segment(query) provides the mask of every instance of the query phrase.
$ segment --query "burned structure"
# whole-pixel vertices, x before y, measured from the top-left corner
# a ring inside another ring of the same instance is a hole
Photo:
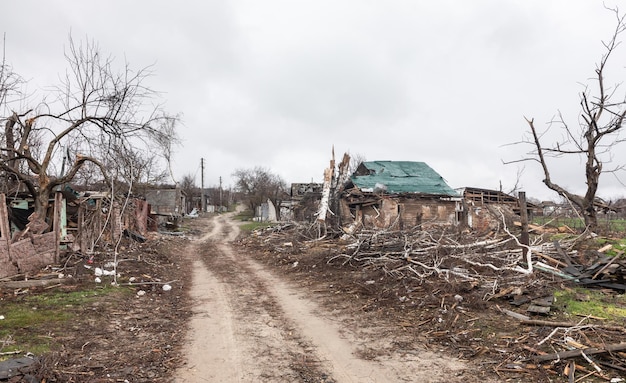
[[[442,176],[424,162],[398,161],[370,161],[361,163],[343,186],[339,201],[339,214],[343,226],[361,226],[367,228],[399,228],[433,225],[457,225],[461,199],[459,194],[448,185]]]

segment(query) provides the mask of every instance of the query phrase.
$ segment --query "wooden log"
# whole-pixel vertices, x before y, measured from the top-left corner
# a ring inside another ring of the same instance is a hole
[[[584,355],[593,355],[613,352],[626,350],[626,343],[621,343],[617,344],[608,345],[603,348],[588,348],[581,350],[573,350],[544,355],[537,355],[532,357],[533,360],[539,362],[573,358],[580,357]]]
[[[575,327],[577,323],[567,322],[559,322],[542,320],[526,319],[522,319],[521,322],[523,324],[539,326],[554,327],[561,327],[568,328]]]

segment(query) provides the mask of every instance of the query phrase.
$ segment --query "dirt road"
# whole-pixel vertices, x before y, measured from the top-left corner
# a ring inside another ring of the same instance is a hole
[[[412,353],[378,355],[363,359],[364,350],[375,350],[383,340],[376,337],[376,328],[361,327],[356,331],[347,328],[336,312],[327,312],[318,303],[314,294],[274,274],[246,254],[235,252],[230,244],[239,234],[238,226],[227,216],[223,215],[197,221],[203,225],[202,234],[185,250],[194,266],[192,294],[194,301],[194,312],[189,333],[186,353],[187,363],[177,373],[177,382],[386,382],[443,382],[468,381],[467,376],[462,377],[465,367],[462,362],[424,351]]]

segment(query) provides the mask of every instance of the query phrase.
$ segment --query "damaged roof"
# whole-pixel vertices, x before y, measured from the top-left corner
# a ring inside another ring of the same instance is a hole
[[[416,193],[434,195],[442,195],[455,197],[459,197],[459,194],[449,186],[441,175],[440,175],[424,162],[400,161],[369,161],[362,162],[350,178],[352,183],[362,191],[366,192],[383,191],[390,193]]]

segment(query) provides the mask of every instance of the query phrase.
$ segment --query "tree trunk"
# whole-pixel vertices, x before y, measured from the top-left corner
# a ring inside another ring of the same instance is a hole
[[[48,208],[50,203],[49,202],[51,191],[54,186],[50,183],[50,179],[44,174],[39,174],[39,183],[40,187],[35,195],[33,195],[34,201],[34,211],[29,218],[29,222],[28,227],[33,234],[41,234],[47,230],[50,225],[46,223]]]
[[[48,197],[49,193],[45,190],[34,196],[35,202],[34,211],[29,217],[29,222],[27,226],[30,232],[34,234],[41,234],[45,232],[50,226],[46,221],[47,216],[47,212],[49,204]]]
[[[589,230],[594,231],[597,229],[598,224],[596,211],[594,207],[594,201],[588,201],[587,199],[583,199],[583,206],[581,206],[582,213],[585,225]]]

